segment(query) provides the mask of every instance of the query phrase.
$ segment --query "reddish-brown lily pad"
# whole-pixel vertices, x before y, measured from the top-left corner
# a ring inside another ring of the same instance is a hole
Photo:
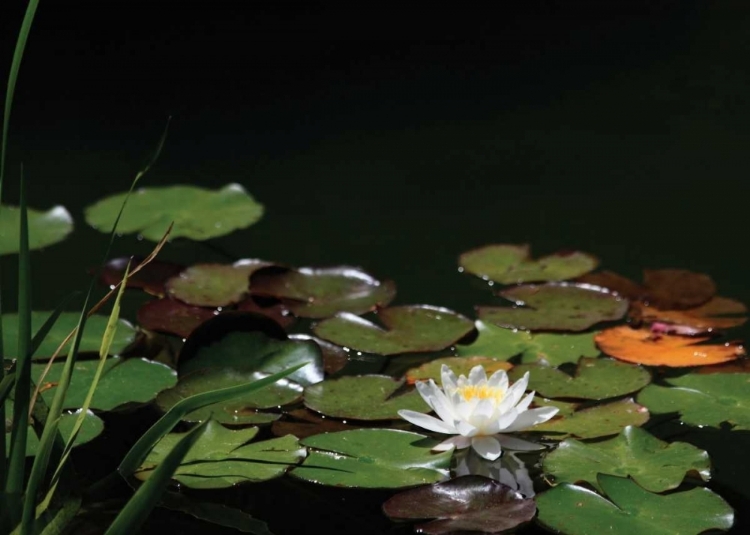
[[[515,303],[515,307],[477,307],[479,317],[484,321],[506,328],[515,328],[526,330],[583,331],[602,321],[613,321],[622,318],[628,310],[628,302],[620,296],[602,288],[583,284],[553,283],[541,285],[524,285],[503,290],[499,295]]]
[[[459,265],[464,271],[488,280],[505,284],[518,284],[532,282],[560,281],[575,278],[595,269],[598,264],[598,259],[588,254],[576,251],[562,252],[532,260],[530,256],[530,248],[527,244],[521,245],[500,244],[484,246],[464,253],[459,257]]]
[[[207,308],[192,306],[170,298],[165,298],[147,302],[137,311],[137,319],[140,326],[148,330],[177,335],[183,338],[187,338],[195,328],[216,315],[216,310]]]
[[[395,282],[388,280],[380,281],[358,268],[346,266],[327,268],[300,268],[292,270],[280,269],[276,267],[258,271],[251,277],[251,290],[253,294],[283,299],[287,307],[297,316],[311,318],[327,318],[344,311],[356,314],[362,314],[388,305],[396,295]]]
[[[386,308],[379,311],[378,316],[384,328],[353,314],[343,313],[319,323],[313,329],[316,335],[341,346],[365,352],[387,355],[441,350],[457,342],[474,329],[473,321],[448,309],[424,305],[412,305]]]
[[[250,296],[237,304],[237,310],[245,312],[252,312],[260,314],[272,319],[278,323],[282,327],[287,328],[295,322],[295,316],[291,314],[287,306],[275,300],[269,300]]]
[[[698,307],[685,310],[662,310],[654,306],[649,306],[643,303],[633,303],[630,315],[636,321],[652,324],[658,322],[662,322],[671,325],[689,328],[695,333],[701,333],[710,332],[716,329],[726,329],[742,325],[747,321],[747,317],[728,317],[729,314],[739,314],[747,312],[745,305],[733,299],[716,296],[706,303]]]
[[[656,366],[682,367],[711,365],[733,360],[745,354],[744,348],[740,345],[733,343],[706,345],[695,345],[710,339],[706,337],[690,337],[656,333],[649,329],[634,329],[628,326],[620,326],[604,330],[596,335],[595,341],[600,349],[608,355],[627,362]]]
[[[270,265],[262,260],[243,260],[232,265],[216,264],[197,264],[186,269],[177,276],[168,280],[165,286],[169,296],[180,300],[191,305],[215,307],[231,305],[240,302],[249,290],[249,278],[252,273],[261,268]]]
[[[500,533],[530,521],[536,513],[536,506],[533,498],[526,498],[520,493],[492,479],[481,476],[470,475],[402,492],[392,497],[383,504],[383,512],[393,520],[436,519],[429,522],[415,526],[415,532],[433,535],[439,535],[459,532]]]
[[[183,265],[157,260],[152,260],[139,271],[128,278],[127,287],[141,289],[154,296],[163,297],[165,293],[165,285],[166,281],[177,275],[184,269]],[[131,273],[145,258],[136,256],[131,259],[127,257],[116,258],[108,261],[100,275],[101,282],[109,287],[119,284],[125,271],[127,264],[131,261]]]

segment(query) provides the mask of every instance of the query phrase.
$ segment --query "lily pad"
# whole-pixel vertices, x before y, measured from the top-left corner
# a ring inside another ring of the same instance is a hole
[[[575,278],[595,269],[598,264],[598,259],[588,254],[575,251],[557,253],[534,260],[530,260],[530,247],[526,245],[502,245],[489,245],[463,253],[459,258],[459,265],[465,271],[488,280],[504,284],[518,284],[532,282],[560,281]]]
[[[106,362],[90,406],[94,410],[110,411],[131,404],[145,404],[154,399],[160,391],[174,386],[177,380],[174,370],[160,363],[138,358],[109,357]],[[78,360],[74,367],[74,371],[63,407],[76,409],[82,406],[99,363],[98,360]],[[53,363],[40,388],[41,394],[46,403],[51,404],[64,365],[63,361]],[[32,378],[37,385],[46,364],[32,364]]]
[[[340,346],[313,336],[305,334],[291,334],[288,339],[301,341],[308,340],[315,342],[320,349],[323,359],[324,370],[326,374],[334,374],[342,370],[348,363],[350,359],[350,354]]]
[[[328,418],[308,409],[304,408],[286,412],[283,419],[275,420],[271,426],[271,431],[274,436],[284,436],[290,434],[302,439],[312,435],[358,429],[364,426],[346,421],[346,422],[332,418]],[[372,427],[372,423],[368,422],[365,426]]]
[[[648,323],[663,322],[668,324],[691,328],[693,334],[697,334],[711,332],[716,329],[726,329],[742,325],[747,321],[747,317],[727,317],[728,314],[739,314],[747,312],[745,305],[733,299],[716,296],[706,303],[698,307],[684,310],[662,310],[655,307],[641,303],[635,303],[630,315],[638,321]]]
[[[458,355],[469,356],[481,356],[506,360],[521,354],[521,361],[525,363],[540,363],[551,366],[558,366],[565,363],[576,363],[581,356],[593,357],[599,355],[599,351],[594,344],[593,340],[595,333],[569,334],[545,333],[532,334],[525,331],[506,329],[478,320],[476,325],[479,335],[475,342],[465,346],[459,344],[456,348]]]
[[[464,375],[468,377],[470,370],[477,365],[481,365],[485,370],[488,376],[498,370],[510,370],[513,366],[509,362],[485,357],[445,357],[430,361],[416,368],[410,369],[406,375],[406,379],[409,384],[413,384],[417,382],[432,379],[439,384],[442,380],[441,369],[443,364],[447,365],[457,375]]]
[[[735,343],[695,345],[710,339],[706,337],[689,337],[659,333],[647,328],[635,329],[625,325],[604,330],[596,335],[595,340],[600,349],[608,355],[627,362],[657,366],[684,367],[710,365],[730,361],[745,355],[744,347]]]
[[[469,475],[457,478],[444,482],[405,491],[394,496],[384,503],[383,511],[389,518],[397,520],[433,518],[437,520],[415,526],[416,532],[437,535],[466,531],[486,533],[496,533],[509,530],[531,520],[536,513],[536,506],[533,500],[494,480],[485,477]]]
[[[542,365],[518,365],[510,374],[510,378],[515,381],[522,377],[525,372],[530,372],[530,380],[528,388],[546,397],[553,398],[569,398],[599,400],[628,394],[639,390],[651,382],[651,375],[647,370],[641,367],[623,363],[611,359],[599,358],[587,358],[583,357],[578,363],[575,376],[571,376],[555,368]]]
[[[273,320],[285,329],[294,323],[296,319],[287,306],[284,304],[275,300],[250,296],[237,304],[236,308],[238,311],[258,313]]]
[[[217,311],[211,309],[189,305],[175,299],[165,298],[147,302],[137,311],[137,320],[141,327],[148,330],[161,332],[187,338],[197,327],[215,316]]]
[[[555,483],[575,483],[585,480],[600,491],[596,474],[600,473],[633,478],[635,482],[648,491],[658,493],[677,488],[689,472],[697,473],[704,481],[709,481],[711,473],[711,463],[707,452],[685,442],[668,443],[658,439],[646,431],[637,427],[629,426],[624,428],[617,437],[601,442],[589,444],[573,439],[566,439],[553,451],[547,454],[543,462],[543,470],[548,478],[552,477]]]
[[[463,316],[447,309],[423,305],[411,305],[386,308],[379,311],[378,316],[385,329],[351,313],[341,313],[335,317],[320,322],[313,329],[317,336],[342,346],[369,353],[388,355],[417,352],[439,351],[455,343],[473,330],[473,323]]]
[[[331,317],[340,312],[349,312],[358,315],[387,306],[397,294],[395,284],[392,280],[380,281],[359,268],[347,266],[326,268],[300,268],[292,270],[281,270],[275,268],[258,271],[251,277],[251,290],[253,294],[282,299],[296,316],[317,319]]]
[[[29,249],[33,250],[40,249],[64,240],[73,230],[73,220],[69,212],[63,206],[56,206],[45,212],[28,208]],[[20,218],[20,211],[18,207],[3,204],[0,208],[0,255],[13,254],[19,252]]]
[[[62,342],[78,324],[80,313],[76,312],[62,312],[34,355],[35,358],[44,358],[52,356]],[[98,353],[108,320],[108,316],[94,315],[87,320],[79,348],[79,353]],[[6,358],[16,358],[18,330],[18,317],[16,313],[2,315],[3,329],[4,354]],[[118,320],[117,329],[109,353],[115,355],[120,354],[135,340],[136,330],[131,324],[124,320]],[[47,312],[32,312],[31,318],[32,326],[32,332],[36,333],[40,329],[51,313]],[[70,346],[70,341],[61,350],[60,355],[65,356]]]
[[[304,402],[307,407],[323,414],[339,418],[352,418],[360,420],[385,420],[399,418],[398,410],[407,409],[425,413],[431,410],[414,387],[403,391],[404,381],[381,375],[365,375],[363,376],[348,376],[321,382],[307,387],[304,393]]]
[[[184,269],[183,265],[157,260],[153,260],[133,275],[132,270],[144,261],[144,257],[133,257],[132,261],[128,256],[109,260],[100,274],[100,281],[107,286],[113,286],[119,284],[129,262],[131,263],[131,274],[127,282],[127,287],[141,289],[154,296],[162,297],[166,294],[164,286],[167,280],[177,275]]]
[[[249,277],[255,271],[269,264],[261,260],[241,261],[233,265],[217,264],[197,264],[186,269],[177,276],[168,280],[165,285],[166,291],[169,296],[191,305],[213,307],[222,307],[240,302],[249,290]]]
[[[232,487],[240,483],[265,481],[283,475],[289,467],[296,464],[305,457],[306,450],[293,435],[248,444],[257,433],[258,428],[249,428],[234,430],[227,429],[215,421],[209,421],[203,435],[191,448],[174,474],[173,478],[188,487],[199,489],[215,489]],[[174,446],[187,433],[169,433],[156,444],[142,465],[135,474],[138,479],[146,480]]]
[[[622,318],[628,310],[628,301],[619,296],[599,287],[579,284],[558,283],[541,285],[526,285],[510,288],[500,292],[500,296],[515,303],[515,307],[477,307],[479,317],[484,321],[503,327],[528,330],[583,331],[600,322],[617,320]]]
[[[438,482],[447,478],[453,451],[434,453],[430,450],[440,442],[417,433],[388,429],[358,429],[349,431],[315,435],[302,440],[302,444],[310,448],[308,456],[302,465],[292,470],[289,475],[308,481],[330,486],[366,488],[404,488]]]
[[[571,535],[585,535],[604,532],[614,535],[630,535],[635,533],[696,535],[711,529],[729,530],[734,522],[734,511],[720,496],[705,488],[697,488],[684,492],[673,493],[666,496],[650,493],[631,480],[603,474],[599,476],[599,485],[608,496],[609,500],[584,487],[567,484],[562,484],[537,496],[537,506],[539,510],[539,522],[549,529]]]
[[[638,401],[648,407],[651,412],[664,413],[678,412],[685,423],[701,426],[718,426],[725,421],[731,423],[736,430],[750,430],[750,373],[697,374],[693,373],[665,381],[673,387],[650,385],[639,394]]]
[[[184,237],[194,240],[205,240],[218,237],[249,226],[258,221],[263,216],[263,206],[255,201],[240,184],[229,184],[218,190],[211,190],[192,186],[180,185],[158,188],[145,188],[137,190],[129,199],[118,225],[118,232],[123,234],[138,233],[148,240],[158,242],[163,236],[170,224],[175,222],[170,238]],[[101,200],[86,208],[85,217],[88,224],[102,232],[109,232],[125,198],[125,192]]]
[[[570,436],[574,436],[584,439],[603,437],[620,433],[627,426],[641,426],[649,419],[649,411],[629,398],[578,410],[569,416],[559,417],[535,426],[532,430],[553,438],[564,438]]]

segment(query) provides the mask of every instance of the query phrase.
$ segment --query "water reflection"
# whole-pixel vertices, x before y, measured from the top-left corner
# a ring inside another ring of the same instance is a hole
[[[515,453],[507,450],[496,461],[489,461],[481,457],[470,448],[456,454],[457,464],[454,470],[456,477],[467,475],[479,475],[491,478],[523,494],[527,499],[535,495],[533,482],[523,461],[518,458]]]

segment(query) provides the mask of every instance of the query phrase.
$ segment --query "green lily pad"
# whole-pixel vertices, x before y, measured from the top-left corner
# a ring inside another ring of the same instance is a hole
[[[259,260],[245,260],[232,265],[218,264],[197,264],[186,269],[177,276],[168,280],[165,285],[166,292],[169,296],[191,305],[211,307],[222,307],[240,302],[249,290],[249,277],[255,271],[269,264]]]
[[[379,311],[378,316],[385,329],[351,313],[341,313],[335,317],[320,322],[313,328],[315,335],[339,345],[364,352],[385,355],[416,352],[439,351],[455,343],[473,330],[473,323],[463,316],[447,309],[423,305],[411,305],[386,308]]]
[[[328,416],[340,418],[352,418],[360,420],[385,420],[398,418],[398,410],[407,409],[425,413],[431,410],[414,387],[398,394],[404,385],[404,381],[381,375],[365,375],[363,376],[348,376],[321,382],[307,387],[304,393],[304,402],[307,407]]]
[[[422,381],[432,379],[439,384],[442,380],[441,368],[443,364],[447,365],[457,375],[464,375],[468,377],[470,370],[477,365],[481,365],[485,370],[488,376],[498,370],[510,370],[513,366],[505,361],[484,357],[445,357],[432,360],[418,367],[408,370],[406,375],[407,381],[411,384],[421,380]]]
[[[191,448],[174,474],[173,478],[188,487],[199,489],[215,489],[232,487],[240,483],[265,481],[283,475],[291,466],[296,464],[305,457],[306,450],[293,435],[248,444],[257,434],[258,428],[230,430],[214,421],[209,421],[203,435]],[[138,479],[146,480],[176,444],[187,433],[169,433],[158,442],[135,474]]]
[[[372,423],[361,424],[338,420],[334,418],[328,418],[306,408],[296,410],[286,411],[283,419],[279,419],[273,422],[271,426],[271,433],[275,436],[283,436],[291,434],[301,439],[318,434],[350,430],[361,428],[365,425],[372,428]]]
[[[62,342],[78,324],[80,314],[76,312],[63,312],[45,338],[34,355],[35,358],[44,358],[52,356]],[[87,320],[79,348],[79,353],[98,353],[108,320],[108,316],[94,315]],[[2,315],[3,329],[4,354],[6,358],[16,358],[18,330],[18,315],[13,313]],[[124,320],[118,320],[117,329],[109,353],[114,356],[121,353],[135,340],[136,330],[132,325]],[[32,332],[36,333],[40,329],[51,313],[47,312],[32,312]],[[70,341],[61,350],[60,355],[65,356],[69,350]]]
[[[255,201],[240,184],[229,184],[218,190],[211,190],[192,186],[180,185],[158,188],[145,188],[137,190],[129,199],[118,225],[118,232],[123,234],[138,233],[150,241],[160,241],[170,224],[175,222],[170,238],[185,237],[194,240],[205,240],[218,237],[249,226],[258,221],[263,216],[263,206]],[[98,201],[85,209],[85,217],[88,224],[102,232],[109,232],[125,198],[125,192]]]
[[[603,437],[620,433],[627,426],[641,426],[649,419],[649,411],[629,398],[578,410],[567,416],[559,417],[535,426],[533,431],[552,438],[565,438],[569,436],[574,436],[584,439]]]
[[[348,431],[315,435],[302,440],[302,444],[311,449],[302,465],[292,470],[289,475],[308,481],[330,486],[368,488],[404,488],[438,482],[447,478],[453,451],[434,453],[430,450],[440,442],[417,433],[388,429],[359,429]]]
[[[56,206],[45,212],[28,208],[29,249],[33,250],[40,249],[64,240],[73,230],[73,220],[69,212],[63,206]],[[0,255],[13,254],[19,252],[20,218],[20,211],[18,207],[6,205],[0,205]]]
[[[581,284],[555,283],[542,285],[526,285],[510,288],[500,292],[500,296],[515,303],[515,307],[477,307],[479,319],[502,327],[526,330],[583,331],[600,322],[620,320],[628,310],[628,301],[620,296],[602,288]]]
[[[382,282],[356,267],[342,266],[329,268],[300,268],[293,270],[280,270],[276,268],[259,271],[251,277],[251,290],[253,294],[283,299],[290,310],[297,316],[317,319],[331,317],[340,312],[349,312],[355,314],[362,314],[388,305],[396,295],[395,282],[388,280]]]
[[[594,357],[600,353],[595,344],[593,338],[597,333],[568,334],[546,333],[531,334],[525,331],[506,329],[478,320],[476,325],[479,335],[475,342],[469,345],[458,345],[456,349],[458,355],[467,356],[482,356],[497,359],[507,360],[517,355],[521,355],[521,361],[525,363],[539,363],[551,366],[558,366],[565,363],[576,363],[581,356]]]
[[[392,497],[383,504],[383,511],[390,518],[396,520],[436,518],[436,520],[415,526],[415,532],[437,535],[469,531],[473,533],[493,533],[504,532],[531,520],[536,515],[536,506],[533,499],[524,497],[519,493],[495,480],[479,476],[470,475],[452,479],[448,481],[405,491]]]
[[[736,430],[750,430],[750,374],[745,373],[713,374],[699,374],[693,373],[665,381],[673,388],[654,385],[650,385],[639,394],[638,401],[646,406],[654,413],[664,413],[679,412],[683,422],[694,425],[705,426],[718,426],[723,422],[730,422]]]
[[[564,483],[537,496],[538,521],[551,530],[572,535],[583,535],[605,533],[616,535],[629,535],[637,533],[660,535],[676,534],[685,535],[696,535],[711,529],[729,530],[734,522],[734,511],[720,496],[705,488],[697,488],[664,496],[648,492],[629,479],[601,474],[599,478],[599,485],[608,496],[609,500],[584,487]]]
[[[90,408],[96,410],[110,411],[129,404],[144,404],[154,399],[160,391],[174,386],[177,380],[175,371],[163,364],[145,359],[110,357],[106,362],[99,382],[91,403]],[[80,408],[83,404],[98,365],[98,360],[78,360],[75,365],[73,374],[64,404],[66,408]],[[41,385],[42,396],[46,403],[51,404],[64,364],[62,361],[54,363]],[[42,364],[32,364],[32,377],[35,383],[39,384],[39,379],[46,365]]]
[[[598,264],[598,259],[588,254],[575,251],[558,253],[534,260],[530,260],[530,247],[526,245],[516,245],[503,244],[486,246],[463,253],[459,258],[459,265],[465,271],[485,279],[504,284],[518,284],[532,282],[560,281],[575,278],[595,269]]]
[[[588,358],[584,357],[579,360],[575,376],[571,376],[555,368],[542,365],[520,365],[514,368],[510,374],[511,379],[516,380],[523,376],[526,371],[530,372],[529,389],[537,392],[546,397],[553,398],[570,398],[599,400],[628,394],[639,390],[648,384],[651,380],[651,374],[643,367],[620,362],[616,360],[603,358]]]
[[[164,298],[147,302],[138,309],[137,318],[139,324],[143,329],[171,334],[186,338],[201,324],[216,316],[216,310],[189,305],[174,299]]]
[[[696,472],[705,482],[711,478],[711,462],[707,452],[685,442],[668,443],[660,440],[641,428],[629,426],[624,428],[617,437],[601,442],[589,444],[573,439],[566,439],[553,451],[547,454],[543,462],[543,470],[548,478],[552,477],[556,483],[576,483],[582,481],[588,482],[600,491],[596,474],[600,473],[633,478],[635,482],[648,491],[658,493],[677,488],[682,482],[687,472]]]
[[[164,285],[166,281],[182,272],[185,266],[173,263],[157,260],[152,260],[139,271],[134,274],[132,272],[146,258],[138,256],[132,258],[128,257],[115,258],[107,262],[100,275],[100,281],[104,284],[111,287],[120,283],[129,262],[131,266],[131,275],[128,277],[127,288],[133,288],[140,289],[154,296],[163,297],[165,293]]]

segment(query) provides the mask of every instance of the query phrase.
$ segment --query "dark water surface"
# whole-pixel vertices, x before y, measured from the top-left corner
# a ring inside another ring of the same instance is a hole
[[[18,162],[24,161],[33,207],[67,206],[76,220],[76,232],[64,243],[33,254],[35,307],[48,309],[71,290],[86,286],[85,268],[98,262],[105,239],[83,222],[82,208],[101,197],[124,189],[156,143],[168,115],[174,116],[164,153],[143,186],[186,183],[215,187],[238,181],[267,207],[266,217],[253,228],[216,240],[216,245],[238,256],[276,260],[296,265],[356,264],[398,283],[398,303],[430,303],[472,314],[472,305],[491,299],[477,282],[456,272],[456,256],[467,249],[489,243],[531,243],[538,254],[576,248],[599,255],[605,267],[638,278],[642,268],[678,267],[711,273],[723,295],[750,302],[746,262],[747,156],[750,145],[750,10],[727,2],[666,2],[624,7],[568,6],[546,1],[511,12],[431,11],[258,5],[238,2],[42,2],[21,71],[13,117],[7,201],[15,203]],[[731,490],[735,508],[748,500],[747,470],[722,462],[721,438],[706,435],[702,439],[717,463],[717,481]],[[6,73],[23,5],[0,6],[2,72]],[[176,242],[164,249],[163,258],[183,261],[222,260],[213,250]],[[316,488],[307,490],[337,507],[320,515],[340,522],[349,495]],[[151,245],[129,236],[117,240],[115,255],[146,252]],[[376,524],[320,528],[330,533],[370,533]],[[13,258],[3,259],[3,288],[14,288]],[[300,525],[287,526],[266,514],[275,533],[300,532]],[[6,291],[4,305],[13,310],[15,297]],[[323,508],[305,500],[306,514]]]

